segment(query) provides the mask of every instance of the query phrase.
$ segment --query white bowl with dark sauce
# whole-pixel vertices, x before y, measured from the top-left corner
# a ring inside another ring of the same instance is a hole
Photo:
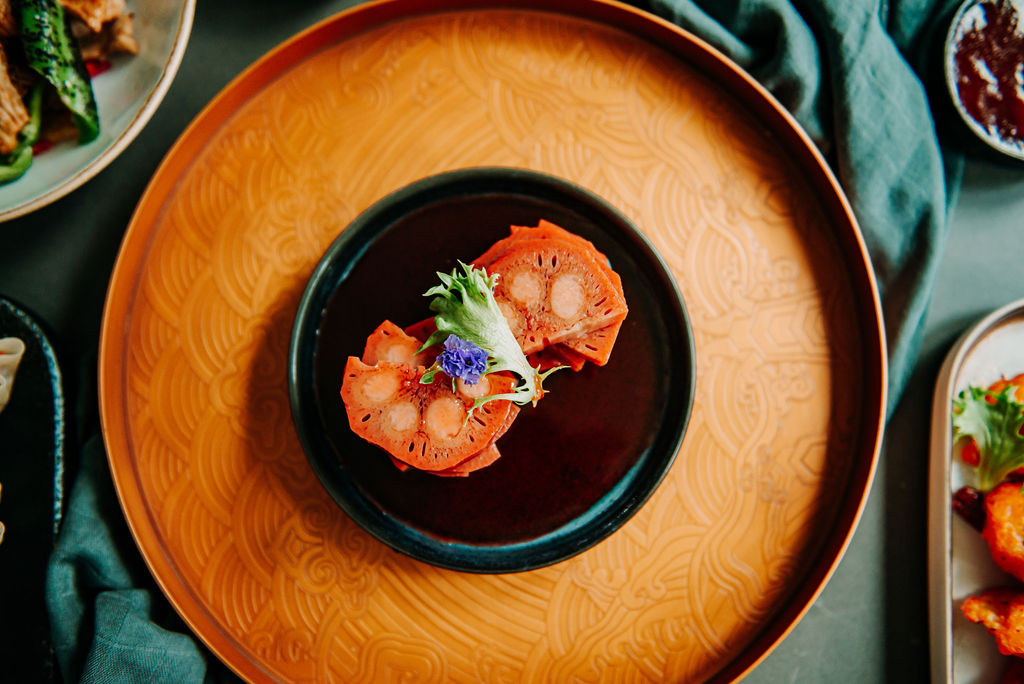
[[[1006,160],[1024,161],[1024,45],[1024,0],[968,0],[956,10],[947,33],[944,54],[945,81],[953,104],[961,120],[987,150]]]

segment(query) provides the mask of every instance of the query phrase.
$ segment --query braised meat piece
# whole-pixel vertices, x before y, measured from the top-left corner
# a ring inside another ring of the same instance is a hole
[[[11,0],[0,0],[0,37],[9,38],[19,34],[18,23],[15,18],[15,14]]]
[[[18,134],[29,120],[29,115],[21,96],[9,76],[7,55],[0,46],[0,154],[9,154],[18,146]]]
[[[972,596],[966,599],[961,607],[964,616],[970,621],[983,624],[994,637],[999,651],[1005,655],[1024,656],[1024,594],[1015,589],[1005,588],[996,588],[984,592],[979,596]]]
[[[1004,571],[1024,581],[1024,493],[1019,483],[1005,482],[985,495],[985,510],[986,516],[982,536],[988,544],[995,564]]]
[[[104,60],[112,55],[120,53],[137,54],[139,50],[139,46],[134,36],[133,14],[124,14],[104,24],[100,32],[95,33],[83,22],[76,20],[72,21],[72,31],[78,43],[83,59],[88,60]]]
[[[94,33],[99,33],[102,29],[104,24],[124,14],[126,9],[125,0],[60,0],[63,7],[86,23]]]

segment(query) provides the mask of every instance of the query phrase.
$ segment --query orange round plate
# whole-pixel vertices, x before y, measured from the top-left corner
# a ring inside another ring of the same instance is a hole
[[[130,225],[110,284],[100,348],[101,415],[113,475],[127,520],[153,575],[187,623],[229,666],[250,680],[378,681],[396,676],[425,681],[689,680],[736,677],[751,668],[782,638],[819,593],[851,536],[873,475],[884,412],[885,363],[881,315],[864,246],[843,195],[809,140],[763,89],[701,41],[636,9],[598,0],[527,1],[516,7],[486,8],[471,0],[392,0],[358,7],[305,31],[252,66],[210,104],[178,141],[154,177]],[[672,270],[690,310],[697,349],[696,399],[688,432],[670,474],[641,511],[610,538],[571,560],[527,573],[487,576],[457,573],[419,563],[378,543],[343,514],[319,484],[302,453],[290,418],[286,379],[287,346],[296,304],[317,258],[350,220],[380,197],[411,182],[442,171],[484,165],[528,168],[566,178],[605,197],[642,229]]]

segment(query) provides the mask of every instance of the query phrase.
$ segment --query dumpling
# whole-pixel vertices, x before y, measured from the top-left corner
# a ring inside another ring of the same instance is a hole
[[[24,342],[19,338],[0,338],[0,412],[7,406],[17,369],[25,350]]]

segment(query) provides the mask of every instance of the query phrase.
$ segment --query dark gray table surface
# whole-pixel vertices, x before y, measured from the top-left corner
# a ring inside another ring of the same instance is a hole
[[[802,681],[916,681],[927,679],[928,661],[926,590],[926,482],[931,393],[940,362],[956,337],[974,320],[995,307],[1024,296],[1020,241],[1024,223],[1024,171],[969,163],[925,328],[922,355],[906,394],[888,428],[884,449],[868,504],[849,549],[818,601],[780,646],[746,679],[753,682]],[[94,179],[65,198],[26,217],[0,225],[0,294],[23,304],[45,325],[64,369],[69,408],[69,460],[73,470],[75,450],[84,434],[97,429],[95,410],[95,357],[107,281],[126,225],[150,177],[173,142],[205,104],[242,69],[278,43],[321,18],[357,3],[308,0],[286,3],[265,0],[201,2],[187,52],[178,75],[161,107],[134,143]],[[46,632],[41,576],[36,584],[18,590],[33,593],[35,608],[28,620],[39,635]],[[11,566],[0,545],[0,579],[10,578]],[[18,515],[0,502],[0,519],[10,523]],[[41,539],[35,564],[42,568],[47,540]],[[0,595],[14,590],[10,582],[0,582]]]

